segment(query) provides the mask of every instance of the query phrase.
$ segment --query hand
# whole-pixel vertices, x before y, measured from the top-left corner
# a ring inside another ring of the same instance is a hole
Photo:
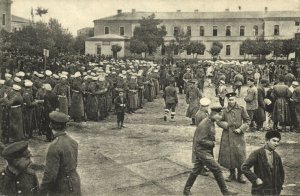
[[[232,131],[235,133],[240,134],[241,133],[241,129],[240,130],[239,128]]]
[[[7,93],[4,93],[4,98],[7,98]]]
[[[263,181],[259,178],[256,179],[256,184],[258,185],[262,185],[263,183]]]

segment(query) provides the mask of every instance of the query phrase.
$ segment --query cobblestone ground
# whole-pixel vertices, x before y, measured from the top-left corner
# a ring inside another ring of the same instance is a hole
[[[176,113],[176,122],[163,122],[163,100],[160,96],[154,102],[146,103],[144,109],[140,109],[134,114],[127,114],[125,121],[127,127],[121,130],[116,129],[115,116],[111,115],[106,121],[98,122],[70,123],[68,130],[69,134],[79,142],[79,156],[78,171],[81,177],[82,195],[182,195],[182,191],[190,170],[192,166],[191,161],[191,155],[192,141],[195,127],[190,126],[190,120],[185,117],[185,111],[187,107],[184,95],[179,95],[180,99]],[[286,181],[284,185],[283,195],[300,195],[299,162],[300,147],[299,142],[300,134],[292,133],[284,133],[278,152],[282,156],[286,173]],[[33,153],[34,168],[36,169],[39,179],[41,181],[46,150],[49,144],[43,141],[44,138],[35,138],[30,141],[30,146]],[[192,189],[193,195],[214,196],[221,194],[211,173],[208,177],[199,176]],[[247,154],[264,144],[264,132],[246,132]],[[229,187],[237,191],[242,195],[250,195],[250,187],[252,185],[248,182],[243,185],[233,182],[228,184]],[[204,95],[212,100],[212,105],[219,105],[218,100],[213,93],[213,89],[206,88]],[[217,128],[217,143],[214,154],[218,156],[220,138],[222,130]],[[244,106],[243,100],[239,97],[238,102]],[[4,166],[5,162],[1,158],[0,166]],[[224,176],[229,174],[224,168]],[[242,93],[246,92],[245,86]]]

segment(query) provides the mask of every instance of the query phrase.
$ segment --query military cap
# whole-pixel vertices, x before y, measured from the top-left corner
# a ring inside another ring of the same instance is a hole
[[[248,82],[254,82],[254,79],[250,78],[249,77]]]
[[[225,96],[228,98],[232,97],[236,97],[237,94],[234,92],[229,92],[231,93],[227,93]]]
[[[15,77],[14,80],[14,81],[18,83],[22,81],[21,80],[19,77]]]
[[[280,132],[273,130],[269,131],[265,134],[265,139],[269,140],[275,137],[280,139],[281,141],[281,136]]]
[[[12,88],[17,91],[18,91],[22,88],[18,85],[14,84]]]
[[[69,116],[61,112],[56,111],[52,111],[49,115],[50,119],[55,122],[60,123],[67,123],[69,120]]]
[[[25,87],[31,87],[33,85],[32,81],[28,80],[26,82],[25,80],[25,84],[24,82]]]
[[[52,89],[51,85],[47,83],[43,85],[43,88],[48,91],[51,91]]]
[[[209,99],[204,97],[205,98],[201,98],[200,101],[200,105],[204,106],[208,106],[211,102]]]
[[[216,107],[211,107],[211,111],[213,112],[217,112],[217,113],[221,112],[223,108],[220,106],[214,106]]]
[[[51,76],[52,74],[53,73],[49,70],[46,70],[45,73],[47,76]]]
[[[2,154],[3,158],[8,159],[14,159],[18,158],[27,157],[31,156],[31,154],[29,150],[28,149],[28,142],[26,141],[18,141],[20,142],[15,142],[11,144],[10,144],[3,149]]]
[[[225,81],[224,80],[220,80],[219,83],[224,84],[225,84]]]
[[[6,78],[11,78],[13,76],[11,74],[7,73],[5,75]]]
[[[76,78],[81,76],[81,73],[80,72],[76,72],[74,75],[75,79]]]
[[[22,71],[20,71],[19,74],[20,77],[24,77],[25,75],[26,74]]]

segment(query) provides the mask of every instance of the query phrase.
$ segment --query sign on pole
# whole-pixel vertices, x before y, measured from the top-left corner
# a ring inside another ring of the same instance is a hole
[[[43,55],[47,57],[49,57],[49,50],[45,49],[43,49]]]

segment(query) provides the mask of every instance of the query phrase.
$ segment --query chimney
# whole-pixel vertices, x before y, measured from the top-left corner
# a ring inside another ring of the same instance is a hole
[[[230,11],[229,8],[226,8],[225,11],[228,12]]]
[[[197,9],[195,9],[194,12],[198,13],[200,11]]]
[[[137,12],[136,11],[135,9],[132,9],[132,12],[133,14]]]
[[[178,13],[179,13],[182,11],[180,10],[175,11]]]
[[[118,9],[117,12],[118,15],[122,13],[122,10],[120,9]]]
[[[265,7],[265,12],[268,12],[268,7]]]

